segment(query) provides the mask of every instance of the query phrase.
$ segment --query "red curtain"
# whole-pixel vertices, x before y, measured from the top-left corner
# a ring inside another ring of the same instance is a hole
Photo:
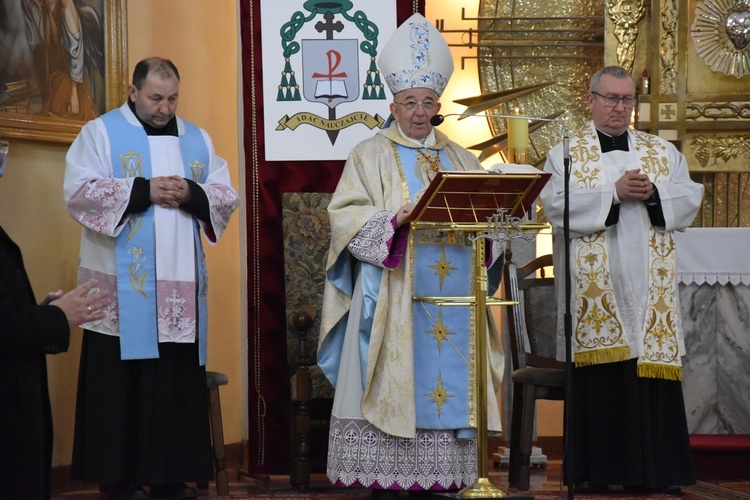
[[[285,474],[289,472],[289,431],[290,387],[286,356],[286,331],[281,205],[281,194],[285,192],[333,192],[343,169],[343,161],[322,161],[266,162],[263,128],[263,102],[260,1],[256,0],[241,1],[240,16],[244,113],[245,185],[247,217],[247,259],[248,411],[248,430],[247,471],[252,474]],[[417,9],[424,13],[424,0],[410,2],[397,0],[397,24],[401,23]]]

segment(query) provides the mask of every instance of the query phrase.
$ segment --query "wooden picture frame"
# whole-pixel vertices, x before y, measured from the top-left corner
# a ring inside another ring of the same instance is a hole
[[[102,74],[98,75],[95,91],[104,92],[104,96],[98,96],[95,112],[97,116],[122,104],[127,97],[127,31],[126,0],[90,0],[85,3],[88,8],[96,11],[101,19],[101,30],[103,38],[103,49],[104,61]],[[16,138],[63,143],[71,143],[87,120],[83,119],[71,119],[38,112],[18,112],[19,106],[14,105],[15,109],[9,110],[9,106],[14,100],[8,91],[10,82],[0,82],[0,135],[4,138]],[[33,94],[29,92],[24,96],[21,92],[15,103],[27,97],[30,104],[34,98],[39,103],[41,92]],[[44,80],[43,85],[48,85],[49,80]]]

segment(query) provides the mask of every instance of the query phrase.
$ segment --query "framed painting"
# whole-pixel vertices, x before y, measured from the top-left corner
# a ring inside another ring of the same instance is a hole
[[[21,1],[0,1],[0,50],[4,60],[0,67],[0,136],[66,143],[71,143],[86,122],[121,104],[126,99],[127,60],[126,0],[25,0]]]

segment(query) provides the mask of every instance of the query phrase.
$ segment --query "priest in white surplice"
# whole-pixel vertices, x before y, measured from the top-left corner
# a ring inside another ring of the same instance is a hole
[[[613,484],[640,491],[661,491],[695,483],[681,384],[681,357],[685,352],[677,290],[674,230],[683,230],[691,224],[702,202],[703,186],[691,180],[685,158],[672,144],[658,137],[628,128],[636,100],[634,79],[625,69],[613,66],[602,69],[593,77],[587,101],[593,120],[571,137],[570,222],[571,312],[573,324],[573,462],[575,487],[580,491],[605,490]],[[555,232],[554,260],[559,305],[558,356],[564,360],[564,240],[563,236],[564,176],[562,144],[550,150],[544,170],[554,174],[540,196],[545,212]]]
[[[197,493],[185,483],[209,481],[213,476],[206,390],[207,281],[201,234],[211,244],[218,242],[240,200],[230,183],[227,161],[217,156],[207,132],[175,115],[179,97],[179,73],[171,61],[152,57],[136,64],[127,103],[86,124],[67,152],[64,188],[68,212],[83,226],[79,270],[79,283],[94,278],[117,299],[108,310],[105,318],[85,324],[78,387],[72,470],[73,478],[105,485],[102,489],[113,498],[145,498],[144,486],[150,486],[151,498],[188,498]]]
[[[353,148],[328,209],[332,235],[328,262],[318,363],[336,388],[329,439],[328,477],[336,486],[373,488],[373,498],[397,498],[399,490],[411,490],[410,495],[424,494],[426,490],[449,490],[473,485],[477,478],[476,447],[473,395],[474,337],[475,319],[469,306],[440,307],[411,298],[415,296],[472,296],[472,247],[465,234],[427,230],[411,231],[406,220],[437,170],[467,170],[481,168],[476,157],[431,127],[429,119],[440,111],[439,98],[453,70],[450,52],[440,33],[417,13],[402,24],[384,48],[377,63],[395,98],[390,107],[394,120],[390,126]],[[494,335],[489,341],[488,416],[490,430],[500,431],[496,392],[500,380],[502,353]],[[487,253],[499,256],[497,249]]]

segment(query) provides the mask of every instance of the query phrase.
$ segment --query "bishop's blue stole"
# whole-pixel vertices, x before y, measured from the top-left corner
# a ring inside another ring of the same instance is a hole
[[[455,429],[457,438],[474,437],[475,433],[470,424],[473,413],[472,394],[473,375],[471,370],[475,348],[473,339],[474,317],[470,306],[442,306],[415,300],[412,304],[416,427],[427,429]],[[413,241],[411,259],[413,278],[412,296],[437,297],[457,297],[473,295],[473,252],[471,243],[462,232],[421,229],[412,231],[411,237]],[[439,157],[439,170],[456,170],[446,150],[416,149],[398,145],[397,150],[412,203],[417,201],[416,195],[426,189],[424,170],[431,171],[431,162],[418,157],[425,154]]]
[[[159,358],[158,341],[158,318],[156,288],[156,252],[154,218],[154,208],[152,204],[145,212],[130,214],[126,228],[116,237],[117,283],[121,360]],[[115,178],[153,177],[148,137],[143,127],[130,124],[118,108],[101,116],[108,134]],[[185,133],[178,137],[186,177],[200,184],[205,181],[210,159],[207,147],[198,127],[184,120]],[[207,360],[207,276],[198,223],[194,219],[193,228],[198,281],[197,288],[199,359],[200,365],[205,365]]]

